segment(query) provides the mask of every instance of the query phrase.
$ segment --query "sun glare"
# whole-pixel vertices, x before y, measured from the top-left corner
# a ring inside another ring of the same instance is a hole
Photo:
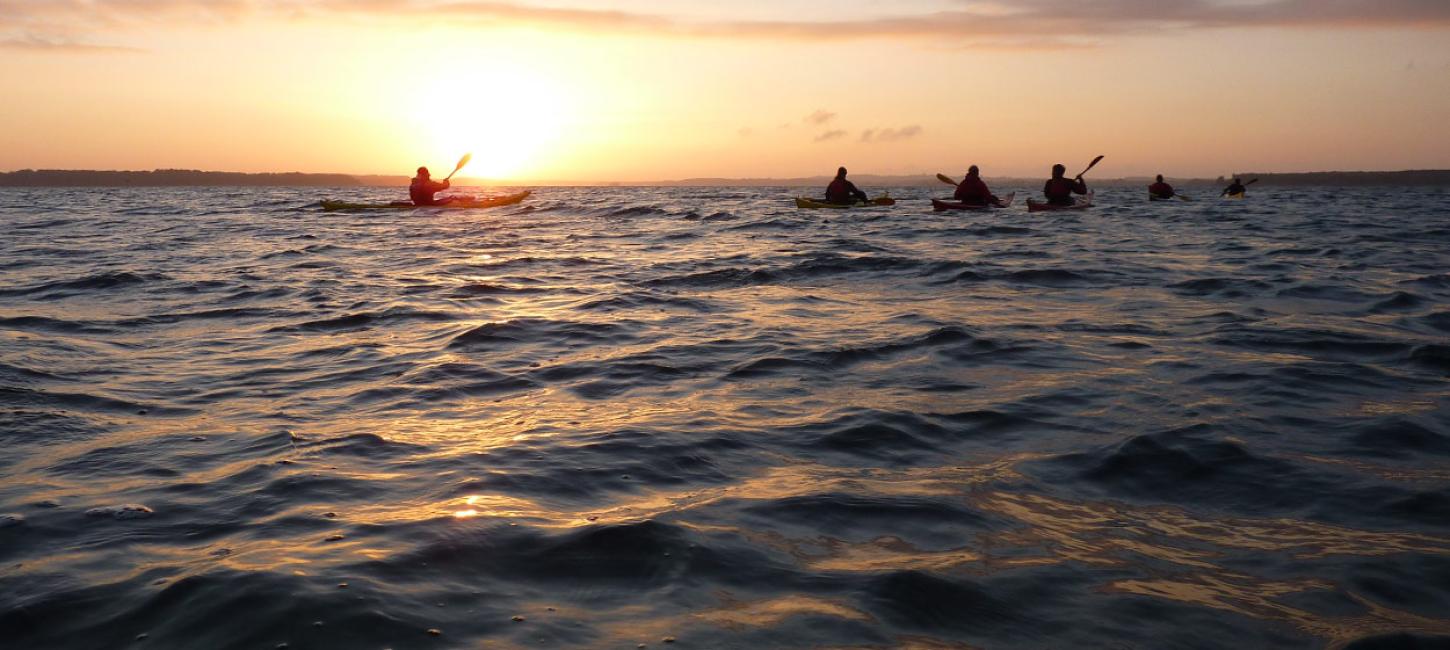
[[[440,160],[431,163],[439,167],[466,152],[473,152],[473,159],[460,175],[493,179],[511,178],[540,163],[549,146],[560,138],[566,101],[560,89],[549,80],[524,70],[491,68],[440,80],[417,96],[412,111],[420,132],[428,138],[427,150]]]

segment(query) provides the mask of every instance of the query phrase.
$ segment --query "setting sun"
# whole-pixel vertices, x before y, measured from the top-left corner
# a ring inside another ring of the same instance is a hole
[[[468,176],[494,179],[514,177],[539,164],[543,154],[561,137],[568,100],[558,86],[530,71],[520,68],[490,66],[467,73],[434,80],[425,92],[412,97],[408,108],[414,133],[426,134],[428,164],[441,168],[445,162],[453,161],[464,152],[473,152],[473,158],[464,173]]]

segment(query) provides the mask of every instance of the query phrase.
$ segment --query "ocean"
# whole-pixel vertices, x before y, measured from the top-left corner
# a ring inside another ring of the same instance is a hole
[[[539,188],[526,204],[482,211],[322,213],[317,199],[391,200],[399,190],[252,188],[0,189],[0,648],[71,648],[1273,648],[1447,647],[1450,643],[1450,191],[1430,188],[1252,188],[1248,200],[1147,203],[1144,189],[1100,188],[1093,210],[1030,214],[1019,204],[991,213],[931,213],[928,188],[894,189],[895,208],[842,211],[796,210],[791,188]]]

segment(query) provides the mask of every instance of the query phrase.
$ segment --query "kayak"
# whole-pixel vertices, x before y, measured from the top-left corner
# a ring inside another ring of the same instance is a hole
[[[1006,208],[1011,206],[1015,199],[1015,191],[999,198],[1000,205],[969,205],[961,202],[933,199],[931,201],[934,211],[940,212],[950,210],[985,210],[997,208]]]
[[[1190,202],[1192,199],[1184,195],[1176,194],[1171,197],[1165,198],[1149,193],[1149,202],[1167,202],[1175,201]]]
[[[858,207],[882,207],[895,205],[896,201],[888,195],[884,195],[866,202],[858,201],[846,204],[831,203],[811,198],[799,197],[795,199],[797,208],[804,209],[846,209]]]
[[[1243,200],[1245,197],[1245,193],[1240,192],[1238,193],[1228,194],[1224,197],[1230,200]]]
[[[478,199],[462,200],[453,201],[446,204],[434,206],[416,206],[410,202],[401,201],[388,203],[352,203],[343,201],[327,200],[320,201],[320,205],[324,211],[358,211],[381,210],[432,209],[479,209],[518,204],[530,196],[532,191],[526,190],[518,193]]]
[[[1094,194],[1091,190],[1082,199],[1076,199],[1072,205],[1055,205],[1044,202],[1040,202],[1029,198],[1027,201],[1029,212],[1070,210],[1083,209],[1092,207]]]

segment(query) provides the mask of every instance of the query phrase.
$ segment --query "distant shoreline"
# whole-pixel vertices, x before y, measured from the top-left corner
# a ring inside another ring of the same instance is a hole
[[[405,187],[410,179],[405,176],[304,173],[249,173],[184,170],[120,171],[75,170],[21,170],[0,173],[0,187]],[[1344,171],[1301,173],[1265,173],[1243,172],[1234,175],[1246,180],[1258,177],[1261,185],[1298,186],[1450,186],[1450,170],[1410,170],[1391,172]],[[532,181],[524,183],[464,178],[457,179],[456,185],[652,187],[808,187],[823,186],[831,180],[827,175],[795,178],[697,178],[648,182],[596,182],[592,183]],[[934,187],[941,184],[933,175],[924,173],[919,175],[853,175],[852,180],[861,185],[883,187]],[[1110,179],[1094,179],[1093,183],[1105,185],[1147,184],[1152,180],[1146,176]],[[1018,185],[1042,182],[1042,178],[993,177],[988,180],[997,185]],[[1198,179],[1170,178],[1170,182],[1183,186],[1224,184],[1225,179]]]

